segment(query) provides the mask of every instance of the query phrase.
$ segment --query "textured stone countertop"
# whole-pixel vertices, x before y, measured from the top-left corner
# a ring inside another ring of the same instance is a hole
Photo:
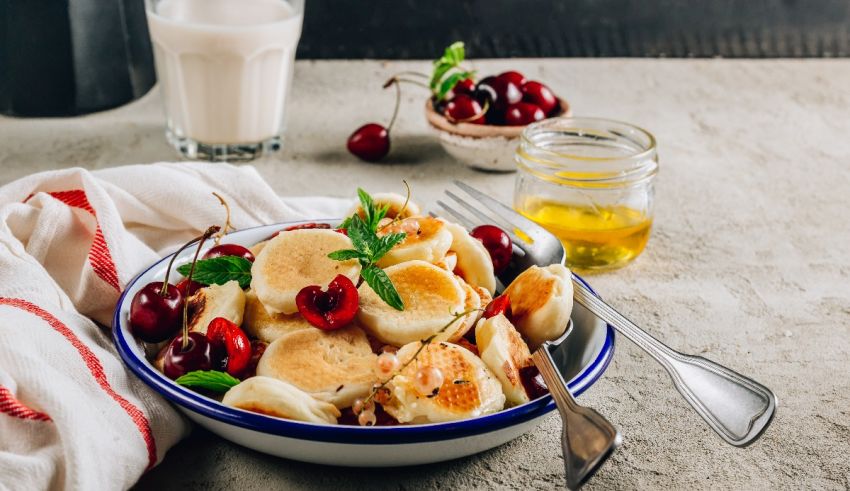
[[[589,60],[490,60],[475,63],[483,75],[512,67],[544,81],[572,102],[575,114],[609,117],[639,124],[657,135],[662,169],[657,181],[656,225],[646,252],[629,268],[589,278],[604,297],[652,333],[683,351],[707,356],[755,378],[775,390],[780,402],[777,418],[762,439],[747,449],[732,448],[712,433],[677,394],[659,365],[621,337],[614,361],[603,378],[579,399],[601,411],[623,432],[624,444],[585,489],[621,488],[726,489],[850,488],[850,165],[850,61]],[[304,62],[297,64],[285,151],[255,164],[280,194],[351,196],[357,184],[374,190],[397,189],[402,178],[410,180],[418,200],[427,204],[439,196],[448,178],[464,179],[508,202],[512,196],[513,175],[476,173],[451,161],[428,131],[422,112],[423,94],[414,87],[405,89],[404,103],[386,165],[358,163],[344,149],[345,138],[361,122],[387,120],[392,110],[393,92],[380,90],[381,83],[397,70],[429,68],[427,62]],[[532,433],[484,454],[432,466],[381,470],[330,468],[273,458],[233,445],[201,430],[169,452],[162,464],[142,478],[139,488],[162,489],[422,488],[433,489],[554,488],[564,486],[559,419],[553,415]],[[1,183],[40,170],[78,165],[94,169],[113,165],[175,159],[164,139],[159,92],[155,90],[140,101],[112,111],[81,118],[41,120],[0,119],[0,179]]]

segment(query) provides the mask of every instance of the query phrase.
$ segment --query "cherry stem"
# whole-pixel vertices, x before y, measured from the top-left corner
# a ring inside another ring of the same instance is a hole
[[[393,225],[403,220],[402,216],[405,212],[409,204],[411,196],[411,189],[407,181],[403,179],[402,181],[406,189],[406,198],[404,203],[402,207],[393,219],[378,230],[380,232]]]
[[[413,71],[401,71],[403,72],[399,72],[393,77],[398,77],[404,75],[408,75],[420,77],[427,79],[431,77],[427,74],[419,72]]]
[[[220,233],[216,236],[215,243],[218,246],[222,237],[227,234],[228,230],[235,230],[230,221],[231,217],[231,211],[229,206],[226,200],[222,196],[215,192],[211,193],[219,200],[221,205],[225,207],[226,213],[226,218],[225,223]]]
[[[374,397],[377,392],[381,390],[399,374],[405,370],[408,366],[416,360],[421,351],[434,340],[437,336],[445,331],[453,324],[459,320],[474,312],[484,310],[479,308],[480,309],[469,309],[459,313],[454,314],[454,318],[450,321],[439,330],[425,339],[420,340],[420,346],[410,359],[406,362],[388,379],[372,389],[371,393],[364,400],[364,404],[368,404]]]
[[[204,239],[208,231],[214,227],[210,227],[205,234],[194,238],[189,241],[180,247],[174,254],[169,262],[166,272],[163,284],[159,292],[160,296],[164,297],[167,293],[167,288],[169,285],[169,278],[172,267],[174,262],[182,251],[184,250],[195,242]],[[214,226],[216,230],[212,233],[218,232],[219,228],[220,227]]]
[[[198,243],[187,279],[189,285],[191,285],[193,274],[198,257],[203,244],[207,239],[219,231],[220,227],[214,225],[208,228],[204,233],[204,234],[197,238]],[[185,352],[189,345],[188,333],[188,299],[184,299],[183,312],[183,333],[181,350]]]
[[[391,79],[392,83],[396,88],[396,98],[394,110],[390,121],[387,127],[387,134],[391,129],[396,120],[399,110],[401,98],[401,91],[400,86],[399,79],[395,78]],[[387,86],[385,84],[385,89]]]
[[[391,77],[383,86],[383,88],[387,88],[391,85],[398,83],[407,83],[425,88],[430,91],[432,89],[428,85],[420,81],[396,77]]]

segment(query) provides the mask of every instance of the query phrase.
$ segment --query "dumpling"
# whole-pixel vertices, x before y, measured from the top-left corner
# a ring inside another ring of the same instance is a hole
[[[341,415],[340,411],[332,404],[317,400],[299,389],[281,380],[262,376],[256,376],[247,379],[232,388],[224,395],[222,403],[226,405],[271,416],[313,423],[337,424],[337,420]]]

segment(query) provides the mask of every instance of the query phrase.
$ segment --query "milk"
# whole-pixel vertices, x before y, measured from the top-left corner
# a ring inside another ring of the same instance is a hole
[[[281,0],[149,0],[148,21],[155,57],[156,69],[165,100],[169,130],[176,139],[189,139],[201,144],[248,144],[262,142],[281,135],[285,102],[292,76],[294,57],[301,30],[302,11]]]

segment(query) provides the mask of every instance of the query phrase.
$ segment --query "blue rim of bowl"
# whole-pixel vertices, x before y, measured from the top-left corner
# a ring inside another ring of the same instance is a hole
[[[121,312],[127,293],[138,280],[152,269],[166,262],[172,255],[167,255],[138,274],[128,283],[118,300],[113,316],[112,333],[115,345],[122,360],[133,373],[150,387],[171,402],[200,415],[217,421],[259,432],[308,441],[362,445],[379,444],[400,444],[442,441],[489,433],[524,423],[543,416],[555,409],[555,403],[548,394],[528,403],[485,416],[451,422],[401,426],[360,427],[356,426],[315,424],[277,418],[230,407],[178,385],[151,366],[147,360],[139,358],[130,346],[121,328]],[[613,358],[615,337],[613,327],[607,324],[606,340],[596,358],[567,384],[574,396],[580,395],[601,377]],[[311,222],[332,222],[339,219],[314,219],[259,226],[232,232],[227,236],[234,236],[253,229],[268,227],[282,227]],[[573,275],[583,284],[598,296],[589,284],[581,277]],[[131,337],[132,342],[138,342]]]

